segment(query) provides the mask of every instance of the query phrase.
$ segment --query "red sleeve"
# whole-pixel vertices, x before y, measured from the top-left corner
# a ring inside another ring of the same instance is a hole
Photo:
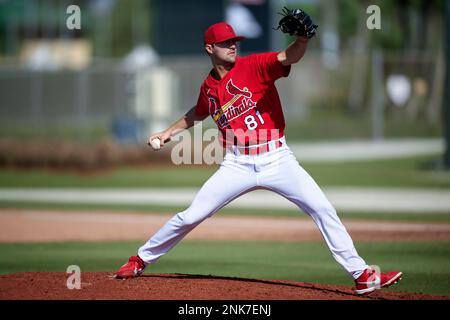
[[[284,66],[278,59],[278,52],[266,52],[268,53],[255,54],[251,56],[252,60],[256,63],[258,73],[262,80],[267,82],[276,80],[282,77],[286,77],[290,74],[291,66]]]
[[[209,101],[205,91],[204,86],[202,86],[200,90],[200,91],[195,109],[195,113],[199,116],[205,116],[209,115]]]

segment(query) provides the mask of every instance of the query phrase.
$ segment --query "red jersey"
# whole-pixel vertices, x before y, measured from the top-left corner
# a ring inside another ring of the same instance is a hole
[[[195,110],[196,114],[201,116],[210,115],[218,126],[223,139],[229,139],[223,143],[229,142],[230,132],[234,136],[233,141],[245,145],[253,145],[281,138],[284,134],[285,122],[280,100],[277,90],[274,83],[278,78],[288,76],[291,66],[284,66],[277,60],[278,52],[271,52],[267,53],[255,54],[244,57],[237,57],[234,67],[219,81],[209,74],[202,85]]]

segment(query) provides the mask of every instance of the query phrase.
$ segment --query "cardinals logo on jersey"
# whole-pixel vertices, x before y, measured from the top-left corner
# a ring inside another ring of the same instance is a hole
[[[218,105],[216,100],[213,96],[208,98],[209,102],[209,111],[217,125],[221,129],[228,127],[229,127],[229,124],[225,115],[222,110],[222,109],[217,107]]]
[[[236,97],[237,96],[243,96],[247,98],[251,98],[252,96],[252,94],[245,86],[243,90],[239,88],[233,84],[232,79],[230,79],[227,84],[226,87],[228,93]]]
[[[209,97],[209,102],[210,114],[212,114],[213,120],[218,124],[219,128],[223,128],[229,125],[229,121],[233,120],[252,109],[256,107],[256,103],[251,100],[252,94],[246,87],[242,89],[237,86],[233,83],[231,78],[226,85],[226,89],[229,94],[232,95],[232,98],[222,106],[218,108],[217,102],[214,97]]]

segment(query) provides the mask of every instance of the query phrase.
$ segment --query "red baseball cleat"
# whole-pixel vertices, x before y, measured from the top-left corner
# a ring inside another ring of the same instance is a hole
[[[119,269],[115,275],[116,279],[127,279],[136,277],[140,276],[143,272],[146,266],[143,260],[138,256],[132,256],[132,258],[131,256],[126,264],[125,264]]]
[[[400,281],[402,276],[402,272],[394,272],[380,273],[373,269],[369,268],[362,273],[359,278],[355,280],[355,292],[360,295],[367,294],[376,290],[384,287],[388,287]]]

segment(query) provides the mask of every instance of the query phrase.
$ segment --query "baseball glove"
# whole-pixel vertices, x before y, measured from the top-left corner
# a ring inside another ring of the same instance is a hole
[[[291,35],[304,36],[310,39],[315,35],[318,25],[314,24],[311,18],[307,13],[300,9],[289,10],[287,7],[284,7],[281,13],[278,13],[284,17],[279,21],[279,24],[276,30],[280,29],[283,33],[287,33]]]

